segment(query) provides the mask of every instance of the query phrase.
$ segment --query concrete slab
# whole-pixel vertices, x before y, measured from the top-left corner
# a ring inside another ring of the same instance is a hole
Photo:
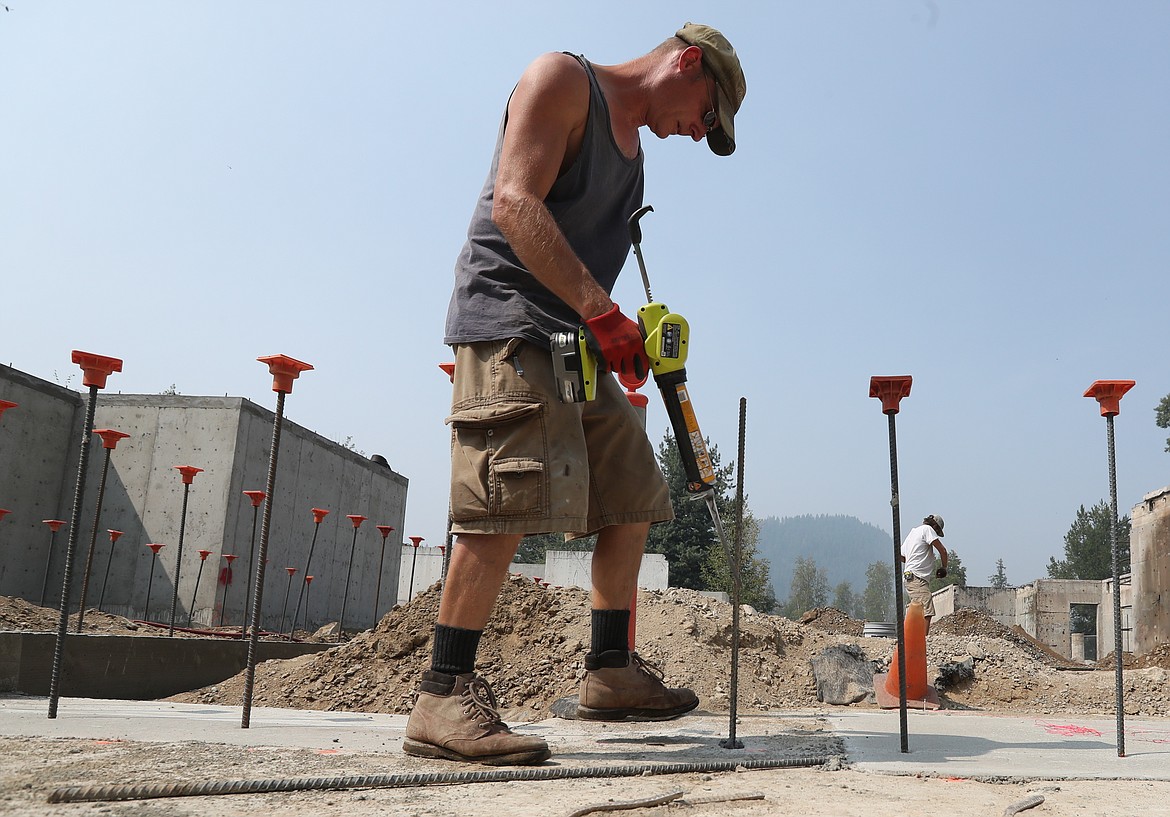
[[[857,769],[888,774],[958,777],[1001,780],[1044,780],[1107,779],[1170,780],[1170,720],[1125,719],[1126,758],[1117,757],[1115,719],[1058,715],[1050,717],[1016,717],[957,711],[908,711],[908,753],[902,754],[897,711],[846,710],[826,716],[832,731],[844,740],[849,764]]]
[[[565,766],[623,764],[635,762],[697,763],[714,760],[760,760],[826,755],[825,733],[816,729],[826,724],[843,743],[848,765],[860,771],[894,775],[931,776],[998,781],[1124,779],[1170,781],[1170,719],[1126,720],[1127,758],[1117,758],[1113,719],[1055,717],[1014,717],[950,711],[908,713],[908,753],[901,754],[898,713],[878,710],[836,709],[743,714],[736,730],[745,748],[731,751],[718,746],[729,728],[727,715],[698,712],[671,722],[611,724],[555,719],[519,725],[517,730],[544,736],[553,748],[555,762]],[[295,710],[253,707],[249,729],[240,728],[241,708],[177,703],[61,698],[57,719],[47,719],[47,698],[0,695],[0,735],[161,742],[187,742],[256,747],[294,747],[329,752],[385,753],[407,762],[400,750],[407,717],[400,715]]]
[[[353,751],[382,752],[401,745],[407,716],[342,712],[332,712],[252,707],[249,729],[241,728],[242,708],[181,703],[73,698],[60,698],[57,719],[48,719],[48,698],[15,696],[0,698],[0,734],[12,736],[74,738],[152,742],[186,741],[256,747],[291,747],[323,750],[344,748]]]

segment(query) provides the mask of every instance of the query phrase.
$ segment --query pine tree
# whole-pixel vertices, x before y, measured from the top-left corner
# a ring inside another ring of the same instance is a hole
[[[1157,427],[1165,429],[1170,428],[1170,394],[1166,394],[1161,400],[1155,409],[1156,421]],[[1170,438],[1168,438],[1166,444],[1165,451],[1170,453]]]
[[[768,560],[758,555],[759,524],[747,509],[745,500],[743,534],[740,546],[740,602],[751,606],[760,612],[771,613],[775,611],[777,602],[769,577],[770,566]],[[721,547],[717,544],[709,550],[701,571],[703,584],[707,590],[726,592],[730,598],[734,594],[728,556]],[[736,537],[735,523],[734,519],[723,522],[729,551],[734,554]]]
[[[948,572],[945,578],[930,577],[929,583],[930,590],[934,592],[945,587],[953,585],[960,587],[967,587],[966,567],[962,563],[957,551],[948,548]],[[941,560],[935,563],[941,567]]]
[[[1113,515],[1110,505],[1103,500],[1087,511],[1082,504],[1079,508],[1075,519],[1065,537],[1065,558],[1060,561],[1051,556],[1047,571],[1050,578],[1102,580],[1113,576],[1112,561],[1112,548],[1110,540],[1110,521]],[[1116,524],[1119,564],[1119,572],[1123,574],[1129,572],[1130,560],[1130,518],[1123,515]]]
[[[720,547],[706,503],[702,501],[693,501],[693,495],[686,491],[686,476],[674,437],[668,432],[659,446],[658,457],[662,472],[667,482],[675,517],[673,521],[652,526],[646,545],[646,552],[665,554],[670,567],[670,585],[699,590],[708,589],[704,581],[703,570],[712,550]],[[728,520],[734,519],[734,503],[729,494],[733,486],[731,466],[721,467],[719,449],[708,441],[708,448],[715,475],[715,501],[726,531],[729,527]]]
[[[1010,587],[1007,578],[1004,563],[1002,559],[998,559],[996,563],[996,572],[989,577],[989,586],[995,589],[1005,589]]]

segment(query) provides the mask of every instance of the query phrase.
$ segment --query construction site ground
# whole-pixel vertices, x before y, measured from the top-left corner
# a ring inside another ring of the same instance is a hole
[[[736,732],[743,749],[723,747],[729,731],[730,606],[682,589],[639,594],[636,648],[666,671],[669,682],[694,688],[702,701],[696,713],[670,722],[602,724],[555,717],[552,707],[575,692],[588,646],[588,596],[575,588],[542,588],[519,578],[507,582],[481,646],[479,671],[493,683],[504,715],[517,729],[545,736],[555,753],[536,773],[551,779],[475,780],[490,768],[406,757],[400,750],[406,717],[419,674],[429,658],[429,634],[438,601],[437,587],[385,615],[378,625],[325,652],[257,666],[249,729],[241,729],[243,677],[159,702],[61,699],[56,719],[48,719],[46,698],[0,695],[0,814],[73,815],[406,815],[570,815],[632,806],[631,815],[857,815],[892,814],[1000,815],[1027,807],[1027,814],[1170,815],[1170,693],[1165,646],[1148,656],[1125,656],[1125,757],[1118,757],[1113,664],[1077,666],[980,613],[966,609],[936,621],[928,639],[928,674],[934,682],[942,666],[969,661],[975,674],[940,694],[943,710],[908,712],[906,753],[902,751],[899,712],[879,709],[870,697],[842,707],[819,702],[810,661],[832,645],[854,645],[881,671],[889,662],[893,641],[861,636],[862,623],[831,609],[810,611],[801,622],[747,612],[742,616]],[[0,629],[56,629],[56,612],[0,598]],[[182,797],[50,803],[50,796],[75,797],[79,788],[118,786],[117,797],[149,784]],[[206,795],[224,781],[295,781],[304,791]],[[138,631],[141,624],[86,614],[98,632]],[[683,764],[679,773],[658,775],[664,764]],[[752,768],[768,764],[791,763],[791,768]]]

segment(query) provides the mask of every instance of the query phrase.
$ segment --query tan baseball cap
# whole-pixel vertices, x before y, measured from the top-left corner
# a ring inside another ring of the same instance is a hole
[[[721,32],[709,26],[688,22],[676,34],[680,39],[703,50],[703,62],[715,77],[717,86],[717,97],[716,101],[719,125],[708,133],[706,138],[710,149],[717,155],[726,156],[735,151],[734,118],[739,109],[746,94],[746,81],[735,49]]]

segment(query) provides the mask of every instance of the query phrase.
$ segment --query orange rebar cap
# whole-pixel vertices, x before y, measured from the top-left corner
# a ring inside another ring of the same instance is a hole
[[[179,471],[182,477],[182,482],[188,485],[192,484],[196,475],[205,469],[187,465],[183,466],[176,465],[171,467]]]
[[[96,429],[92,432],[102,437],[103,447],[107,449],[115,449],[118,442],[122,439],[129,437],[131,435],[112,429]]]
[[[1100,416],[1117,416],[1120,412],[1119,404],[1122,397],[1134,386],[1136,381],[1130,380],[1098,380],[1092,384],[1083,396],[1097,399],[1100,405]]]
[[[272,390],[278,392],[291,393],[293,386],[292,381],[299,377],[300,372],[313,370],[313,366],[285,355],[273,355],[256,358],[260,362],[266,363],[269,367],[270,372],[274,377]]]
[[[901,376],[871,376],[869,396],[873,398],[879,398],[882,402],[882,411],[886,414],[898,414],[900,400],[910,394],[912,381],[912,377],[908,375]]]
[[[49,526],[54,533],[58,531],[65,523],[63,520],[47,519],[42,521],[43,523]]]
[[[351,521],[355,529],[360,527],[360,525],[368,518],[362,515],[356,514],[350,514],[346,516],[351,520]]]
[[[90,387],[104,388],[109,374],[122,371],[123,361],[120,359],[77,350],[73,350],[71,359],[73,363],[79,364],[83,371],[83,382],[85,386]]]
[[[315,523],[319,525],[330,512],[329,510],[315,507],[311,509],[311,510]]]
[[[384,540],[394,529],[392,526],[386,525],[375,525],[376,529],[380,532]]]
[[[257,490],[247,490],[242,493],[249,498],[253,507],[258,507],[262,504],[266,497],[266,492]]]
[[[9,401],[0,399],[0,418],[3,414],[7,409],[16,408],[19,404]]]

